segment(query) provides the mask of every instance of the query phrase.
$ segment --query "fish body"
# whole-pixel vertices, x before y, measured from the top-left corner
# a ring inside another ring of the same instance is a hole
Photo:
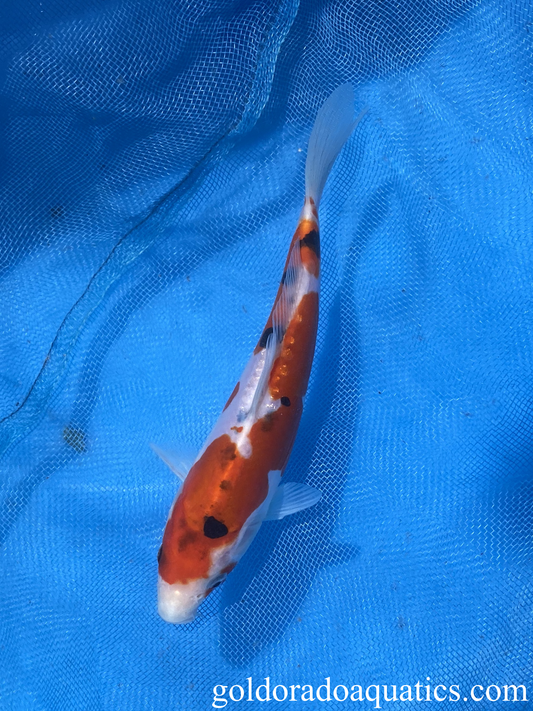
[[[320,244],[318,205],[327,176],[339,151],[360,118],[353,120],[353,88],[348,83],[336,89],[319,111],[309,143],[306,167],[306,194],[298,225],[291,241],[280,285],[269,317],[252,355],[213,429],[188,472],[172,453],[155,450],[184,481],[171,509],[159,553],[158,612],[165,621],[176,624],[191,622],[204,598],[226,578],[249,546],[264,520],[280,518],[313,505],[320,499],[320,492],[304,484],[280,483],[296,436],[313,359],[318,321],[320,273]]]

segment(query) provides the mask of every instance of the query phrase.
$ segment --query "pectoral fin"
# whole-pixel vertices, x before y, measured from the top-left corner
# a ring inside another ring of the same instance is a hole
[[[266,516],[264,520],[278,520],[283,518],[288,515],[298,512],[312,506],[318,502],[321,497],[321,492],[314,488],[305,484],[290,482],[279,485],[276,493],[273,498]]]
[[[183,482],[196,458],[196,452],[190,449],[184,447],[179,450],[167,449],[163,449],[152,443],[150,443],[150,447],[177,476]]]

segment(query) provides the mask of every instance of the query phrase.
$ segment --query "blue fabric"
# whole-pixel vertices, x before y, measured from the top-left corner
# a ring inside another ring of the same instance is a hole
[[[236,1],[19,0],[3,8],[1,34],[0,448],[2,453],[0,512],[0,708],[12,711],[210,709],[215,684],[275,683],[348,685],[438,683],[461,686],[527,683],[531,675],[533,614],[532,351],[532,39],[529,5],[525,0],[374,2],[272,0]],[[270,310],[302,200],[305,147],[316,111],[333,88],[348,80],[356,87],[356,110],[370,109],[334,167],[321,207],[323,285],[318,346],[303,419],[286,477],[318,487],[324,495],[317,507],[266,525],[229,580],[202,605],[196,622],[183,628],[165,624],[156,614],[156,552],[178,481],[151,452],[148,443],[201,445],[238,378]],[[311,703],[243,701],[245,708],[311,708]],[[456,708],[449,698],[425,708]],[[485,699],[476,708],[495,708]]]

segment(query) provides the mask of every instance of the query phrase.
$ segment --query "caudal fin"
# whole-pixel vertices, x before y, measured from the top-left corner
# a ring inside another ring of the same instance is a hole
[[[326,181],[332,167],[342,147],[351,134],[353,130],[367,112],[366,107],[354,121],[353,115],[354,95],[352,83],[346,83],[336,88],[319,110],[314,125],[309,141],[307,154],[305,175],[306,189],[306,198],[312,198],[318,207]]]

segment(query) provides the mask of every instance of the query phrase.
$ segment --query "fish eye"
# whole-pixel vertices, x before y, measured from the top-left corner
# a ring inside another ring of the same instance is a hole
[[[203,530],[205,536],[211,539],[219,538],[224,536],[228,533],[228,529],[226,525],[212,516],[210,516],[205,519]]]
[[[211,583],[210,588],[211,591],[222,584],[227,578],[227,574],[224,574],[224,573],[214,578],[214,582]]]

